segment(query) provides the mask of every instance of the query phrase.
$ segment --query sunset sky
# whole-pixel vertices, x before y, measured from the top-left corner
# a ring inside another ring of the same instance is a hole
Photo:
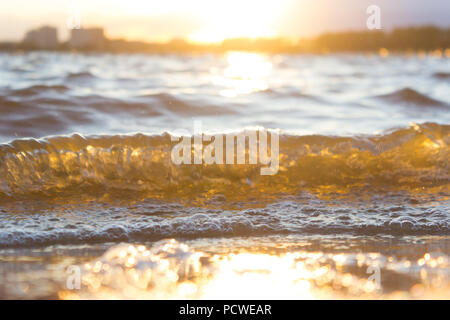
[[[279,36],[292,37],[311,36],[327,31],[339,31],[351,29],[361,30],[366,27],[366,8],[373,3],[381,8],[381,21],[383,30],[398,26],[421,25],[428,24],[449,27],[450,1],[446,0],[338,0],[180,0],[167,0],[161,1],[149,0],[16,0],[0,2],[0,40],[20,40],[27,30],[44,24],[58,27],[60,39],[65,40],[69,34],[67,24],[73,12],[80,12],[81,27],[103,26],[110,38],[126,38],[132,40],[163,41],[176,37],[180,37],[202,42],[215,42],[232,37],[272,37]]]

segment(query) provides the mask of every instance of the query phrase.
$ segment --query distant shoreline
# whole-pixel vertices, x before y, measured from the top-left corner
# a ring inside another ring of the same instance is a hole
[[[184,53],[190,54],[205,53],[223,53],[231,51],[244,51],[266,53],[306,54],[347,53],[373,53],[381,50],[385,52],[414,53],[421,52],[440,51],[443,56],[450,56],[450,28],[440,28],[432,26],[398,28],[388,32],[377,30],[353,31],[321,34],[317,37],[295,41],[284,38],[260,38],[256,39],[242,38],[227,39],[220,43],[210,44],[191,43],[182,39],[175,39],[165,43],[157,43],[134,41],[119,39],[107,39],[101,47],[91,47],[71,49],[68,42],[59,43],[58,47],[51,50],[34,48],[22,42],[0,42],[0,51],[7,52],[26,51],[84,52],[105,53],[136,53],[159,54]]]

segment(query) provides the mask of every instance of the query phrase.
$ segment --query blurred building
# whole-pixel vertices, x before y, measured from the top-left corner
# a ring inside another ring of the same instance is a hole
[[[83,29],[71,29],[71,37],[69,43],[69,47],[73,49],[100,49],[104,48],[106,41],[105,35],[104,34],[104,30],[101,28],[91,28],[87,29],[81,28]]]
[[[27,32],[24,38],[23,42],[26,46],[37,49],[54,49],[58,47],[58,42],[57,29],[53,27],[43,26],[44,27]]]

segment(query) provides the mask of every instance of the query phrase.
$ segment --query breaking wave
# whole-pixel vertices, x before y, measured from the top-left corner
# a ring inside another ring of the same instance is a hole
[[[147,135],[82,136],[77,134],[70,136],[56,136],[43,139],[21,139],[0,146],[0,200],[23,199],[29,197],[52,197],[60,195],[73,195],[127,191],[126,196],[130,196],[130,192],[152,198],[172,198],[195,199],[220,195],[230,199],[245,199],[297,194],[300,190],[344,193],[353,189],[374,191],[379,189],[394,190],[420,190],[424,188],[437,188],[441,191],[447,191],[450,180],[449,154],[450,126],[427,123],[393,131],[383,135],[350,137],[280,135],[280,170],[275,176],[260,176],[260,165],[176,165],[171,162],[170,153],[174,144],[169,134]]]

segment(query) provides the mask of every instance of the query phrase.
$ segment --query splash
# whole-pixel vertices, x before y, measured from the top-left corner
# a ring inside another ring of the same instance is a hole
[[[319,194],[345,194],[355,190],[373,194],[380,190],[407,190],[417,193],[431,192],[447,194],[450,179],[449,156],[450,126],[427,123],[393,131],[384,135],[351,137],[280,135],[279,172],[273,176],[260,176],[260,165],[174,165],[170,159],[170,152],[174,144],[169,134],[149,136],[143,134],[87,137],[76,135],[68,137],[58,136],[37,140],[17,140],[0,146],[0,201],[23,199],[109,195],[115,197],[193,200],[200,201],[220,195],[229,200],[264,199],[276,199],[283,195],[295,195],[304,190]]]

